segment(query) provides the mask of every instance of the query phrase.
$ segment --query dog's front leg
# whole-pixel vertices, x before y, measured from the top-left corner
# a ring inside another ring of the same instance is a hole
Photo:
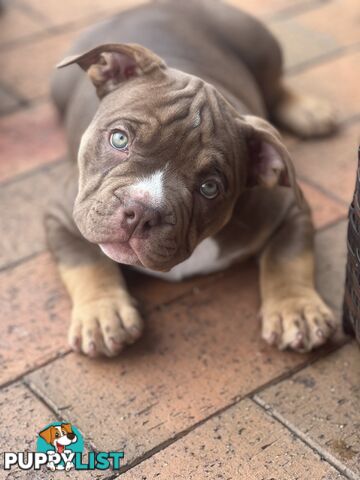
[[[260,281],[262,301],[261,311],[262,323],[262,336],[269,343],[277,346],[281,349],[287,348],[302,352],[308,351],[323,344],[333,333],[335,328],[334,316],[316,291],[314,283],[314,232],[309,212],[305,210],[299,210],[295,205],[289,213],[281,228],[270,241],[260,257]]]
[[[91,244],[81,237],[65,206],[57,206],[49,211],[45,221],[48,241],[51,250],[57,262],[62,279],[70,295],[73,304],[70,329],[68,337],[71,347],[92,357],[101,354],[112,356],[118,354],[126,344],[131,344],[141,335],[143,323],[133,300],[128,291],[118,265],[103,255],[98,246]]]

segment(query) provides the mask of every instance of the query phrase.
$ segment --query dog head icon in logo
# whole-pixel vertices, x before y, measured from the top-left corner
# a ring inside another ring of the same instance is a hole
[[[50,424],[44,429],[40,431],[37,443],[37,451],[39,452],[48,453],[49,459],[47,466],[52,471],[65,469],[67,471],[71,470],[74,466],[73,460],[76,452],[83,452],[83,440],[79,431],[69,423],[64,423],[56,422]]]

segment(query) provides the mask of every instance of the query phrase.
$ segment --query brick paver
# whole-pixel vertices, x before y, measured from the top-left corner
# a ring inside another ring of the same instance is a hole
[[[295,375],[290,379],[262,391],[257,397],[260,403],[271,409],[275,417],[286,423],[291,430],[297,432],[320,451],[324,457],[342,465],[345,473],[351,474],[351,478],[360,478],[360,460],[359,437],[360,415],[359,407],[360,401],[360,390],[359,349],[357,345],[352,344],[344,347],[329,357],[319,361]]]
[[[22,0],[28,5],[30,9],[37,13],[40,12],[43,17],[47,20],[50,26],[61,26],[65,24],[83,21],[90,21],[95,22],[112,13],[132,8],[147,2],[147,0],[86,0],[76,0],[69,5],[67,2],[63,2],[56,0],[48,0],[44,3],[43,0]]]
[[[0,300],[2,319],[0,326],[0,384],[8,382],[17,377],[68,350],[66,335],[69,320],[70,310],[69,300],[57,274],[54,263],[48,254],[44,254],[7,271],[0,272]]]
[[[284,11],[290,10],[291,15],[291,10],[295,10],[299,8],[305,7],[311,7],[317,0],[293,0],[290,2],[287,0],[252,0],[250,5],[249,0],[224,0],[228,3],[236,7],[241,8],[257,16],[264,17],[268,18],[269,17],[275,16]]]
[[[66,149],[64,136],[55,113],[54,107],[48,103],[43,103],[2,118],[0,116],[0,149],[3,153],[0,163],[0,182],[35,168],[41,165],[48,164],[65,156]]]
[[[349,46],[356,45],[360,45],[360,33],[358,16],[354,13],[358,10],[358,4],[357,0],[335,0],[330,2],[325,2],[315,9],[306,10],[302,13],[287,19],[281,18],[275,20],[270,23],[270,27],[277,37],[283,47],[286,67],[290,69],[325,55],[329,55]]]
[[[46,480],[55,478],[58,476],[51,473],[45,468],[40,471],[26,471],[15,468],[8,472],[3,471],[2,466],[2,453],[6,451],[22,452],[23,451],[27,452],[36,451],[36,443],[38,432],[51,422],[58,421],[58,418],[30,391],[22,384],[16,383],[0,391],[0,417],[2,421],[0,423],[0,449],[1,453],[0,474],[0,478],[5,480]],[[104,477],[105,475],[98,472],[91,472],[77,471],[72,470],[70,473],[60,472],[61,478],[80,480],[96,480]]]
[[[63,178],[68,170],[66,164],[56,164],[50,168],[40,171],[30,177],[26,177],[21,180],[6,184],[0,188],[0,203],[3,209],[0,219],[0,229],[2,233],[0,239],[0,268],[4,268],[10,264],[44,250],[46,243],[43,222],[44,213],[52,199],[58,198],[60,187],[59,179]]]
[[[118,478],[126,480],[150,480],[154,479],[165,480],[204,480],[225,479],[248,480],[271,479],[292,480],[296,479],[339,480],[345,478],[300,441],[253,403],[249,400],[245,400],[220,415],[215,417],[173,445]]]
[[[16,109],[20,104],[19,99],[17,98],[5,88],[4,87],[0,85],[0,115],[2,115],[6,113],[8,113]]]
[[[37,33],[42,32],[47,25],[37,17],[30,15],[27,9],[21,8],[21,5],[17,4],[16,1],[8,2],[6,7],[3,11],[0,20],[0,49],[4,49],[15,41],[24,40]]]
[[[298,174],[309,182],[320,187],[330,195],[343,201],[346,206],[351,201],[355,184],[355,177],[357,162],[357,150],[360,143],[360,122],[357,121],[352,124],[342,128],[336,136],[322,140],[302,142],[299,141],[291,147],[296,168]]]
[[[347,253],[346,241],[347,225],[347,221],[343,220],[332,227],[321,232],[316,238],[316,248],[317,274],[316,276],[317,284],[321,293],[326,300],[337,312],[341,311],[342,306],[345,277],[345,264]]]
[[[321,98],[330,100],[334,104],[341,122],[359,114],[360,96],[360,90],[358,87],[358,79],[360,76],[360,50],[353,50],[343,55],[328,61],[315,65],[311,68],[292,76],[288,79],[288,83],[298,90],[316,95]]]
[[[42,220],[47,204],[60,193],[59,181],[67,172],[64,137],[48,98],[50,76],[54,65],[62,58],[73,38],[87,25],[118,10],[140,4],[144,0],[79,0],[72,2],[29,0],[12,0],[0,18],[0,59],[2,66],[0,90],[0,202],[3,210],[0,219],[0,388],[0,449],[33,449],[38,429],[54,418],[53,408],[61,418],[72,421],[98,449],[124,449],[128,466],[135,460],[142,463],[124,474],[123,478],[150,479],[307,479],[317,480],[356,479],[359,473],[358,350],[352,343],[329,355],[329,348],[310,356],[276,352],[260,339],[258,283],[256,265],[251,262],[218,274],[196,278],[180,284],[170,284],[129,271],[126,275],[130,289],[139,300],[148,326],[143,339],[117,359],[92,361],[68,351],[66,339],[71,305],[46,246]],[[317,282],[321,292],[340,318],[346,253],[346,215],[355,180],[356,154],[359,141],[359,29],[356,0],[253,0],[227,0],[267,20],[284,45],[290,84],[297,89],[329,98],[337,108],[343,126],[338,135],[328,139],[305,142],[285,136],[303,188],[311,207],[318,232],[316,239],[318,271]],[[80,471],[64,478],[112,478],[112,472],[87,474]],[[37,474],[16,471],[9,478],[50,478],[48,471]],[[340,334],[331,347],[338,345]]]
[[[348,46],[360,43],[359,17],[358,14],[359,5],[357,0],[333,0],[319,3],[317,8],[306,11],[296,17],[297,21],[303,25],[323,35],[337,40],[341,46]]]
[[[347,213],[347,207],[331,199],[326,195],[317,189],[313,187],[308,183],[304,181],[299,181],[303,193],[311,208],[314,224],[317,229],[322,228],[345,217]]]
[[[49,79],[56,64],[62,59],[70,45],[72,40],[79,34],[81,28],[38,38],[31,42],[22,44],[17,47],[10,48],[0,51],[0,60],[2,65],[6,65],[6,69],[2,70],[2,80],[10,85],[14,85],[18,93],[28,100],[32,100],[43,97],[49,94]],[[31,74],[24,74],[24,72],[31,72]]]

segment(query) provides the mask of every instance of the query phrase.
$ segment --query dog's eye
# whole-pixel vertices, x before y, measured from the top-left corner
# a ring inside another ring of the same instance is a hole
[[[55,435],[55,437],[59,437],[59,432],[56,432]]]
[[[209,199],[213,199],[217,196],[219,192],[218,185],[215,181],[211,180],[209,180],[205,182],[200,186],[200,192],[205,198]]]
[[[124,150],[127,148],[128,144],[128,138],[126,134],[122,131],[118,130],[118,131],[113,132],[110,137],[110,143],[112,147],[118,150]]]

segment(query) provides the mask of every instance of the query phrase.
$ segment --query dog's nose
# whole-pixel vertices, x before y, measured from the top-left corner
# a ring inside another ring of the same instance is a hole
[[[67,435],[68,439],[73,440],[75,438],[75,434],[71,432],[67,433]]]
[[[131,236],[140,238],[144,238],[154,226],[160,225],[161,221],[161,215],[158,210],[146,206],[140,203],[135,203],[130,206],[124,207],[121,213],[121,227],[127,234],[130,238]]]

